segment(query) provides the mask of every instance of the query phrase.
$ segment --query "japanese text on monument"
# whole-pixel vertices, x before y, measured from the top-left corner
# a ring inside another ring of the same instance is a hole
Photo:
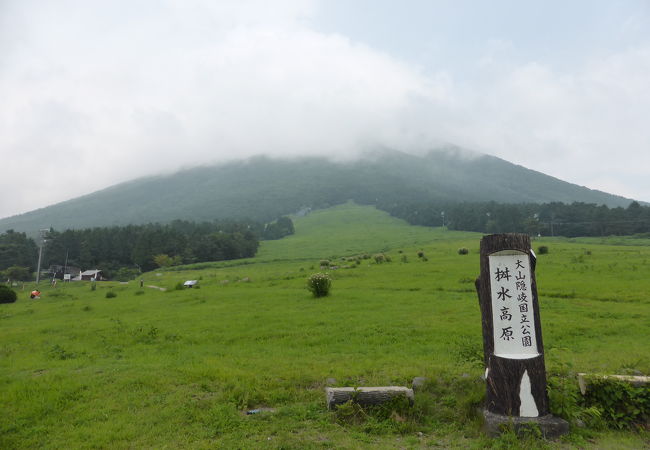
[[[516,251],[504,251],[489,256],[489,260],[494,343],[494,354],[501,357],[517,359],[534,357],[538,355],[536,339],[532,300],[530,261],[528,254]]]

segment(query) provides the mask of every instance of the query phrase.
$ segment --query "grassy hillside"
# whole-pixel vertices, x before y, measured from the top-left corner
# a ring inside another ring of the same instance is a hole
[[[405,448],[434,447],[477,448],[548,447],[641,448],[650,444],[647,433],[576,430],[562,443],[549,444],[534,440],[518,442],[509,434],[494,441],[481,436],[475,410],[483,398],[480,315],[472,281],[478,273],[479,234],[411,227],[372,208],[348,204],[296,219],[296,235],[277,241],[264,242],[256,259],[205,264],[179,270],[144,274],[145,289],[138,284],[98,283],[96,291],[84,282],[43,289],[43,299],[28,300],[29,285],[15,304],[0,305],[0,448],[91,448]],[[537,270],[548,372],[551,377],[573,371],[650,372],[648,273],[650,247],[548,239],[534,243],[549,245],[549,254],[540,256]],[[387,418],[336,414],[326,411],[323,390],[326,385],[409,385],[414,376],[427,376],[431,380],[411,411]],[[342,266],[332,271],[332,296],[314,300],[305,288],[305,280],[325,257]],[[385,251],[393,262],[380,264],[364,259],[359,266],[340,257]],[[188,279],[200,279],[200,289],[175,290],[175,284]],[[245,415],[247,409],[272,408],[259,414]],[[467,247],[470,255],[458,255],[458,247]],[[416,257],[420,249],[428,260]],[[118,296],[105,298],[109,290]]]
[[[568,183],[491,156],[475,155],[470,157],[451,148],[424,156],[415,156],[393,151],[376,152],[356,162],[335,163],[325,159],[309,158],[280,160],[260,157],[219,166],[194,168],[171,175],[139,179],[28,213],[0,220],[0,231],[11,229],[33,233],[49,226],[59,230],[84,227],[166,222],[176,219],[199,221],[218,219],[251,219],[267,222],[305,207],[322,208],[343,203],[351,199],[364,204],[393,204],[422,201],[432,202],[493,201],[509,203],[558,201],[570,203],[576,201],[614,206],[628,206],[630,200]]]
[[[315,211],[295,222],[296,234],[289,239],[263,242],[256,260],[306,260],[313,261],[319,258],[334,258],[362,253],[375,253],[393,250],[403,247],[413,247],[425,242],[465,238],[472,235],[464,232],[447,231],[437,228],[405,226],[404,221],[392,217],[369,206],[360,206],[348,201],[348,203],[327,209]]]

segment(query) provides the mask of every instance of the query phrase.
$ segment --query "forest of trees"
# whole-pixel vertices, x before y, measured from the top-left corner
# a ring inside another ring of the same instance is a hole
[[[41,268],[46,269],[51,266],[64,266],[84,269],[93,268],[101,269],[108,278],[128,279],[139,273],[166,266],[252,257],[256,254],[260,238],[276,239],[294,233],[293,222],[287,217],[282,217],[276,221],[266,225],[248,221],[218,221],[197,223],[179,220],[166,224],[134,225],[59,231],[51,229],[45,233]],[[0,235],[0,271],[4,272],[5,277],[13,280],[30,279],[36,268],[38,257],[38,247],[34,240],[21,233],[10,230]]]
[[[8,272],[7,277],[12,279],[21,280],[26,280],[31,278],[31,274],[35,270],[38,254],[37,244],[24,233],[12,230],[8,230],[4,233],[0,234],[0,271]]]
[[[282,217],[266,225],[250,221],[218,221],[197,223],[179,220],[164,224],[134,225],[47,232],[41,267],[45,268],[54,265],[101,269],[108,278],[122,279],[163,266],[251,257],[256,254],[260,239],[278,239],[295,232],[291,218]],[[490,233],[518,232],[546,236],[602,236],[650,233],[650,208],[633,201],[626,207],[609,208],[603,205],[576,202],[571,204],[557,202],[543,203],[456,202],[436,200],[401,201],[395,198],[391,200],[374,199],[377,207],[414,225],[437,226],[446,225],[449,229]],[[38,245],[24,233],[9,230],[0,235],[0,269],[6,278],[19,279],[30,278],[35,270],[38,257]]]
[[[602,205],[575,202],[571,204],[557,202],[538,204],[530,203],[510,204],[491,202],[441,203],[429,202],[379,203],[379,208],[414,225],[440,226],[444,223],[449,229],[490,233],[518,232],[532,235],[573,237],[584,236],[630,235],[650,232],[650,208],[634,201],[626,208],[612,208]]]

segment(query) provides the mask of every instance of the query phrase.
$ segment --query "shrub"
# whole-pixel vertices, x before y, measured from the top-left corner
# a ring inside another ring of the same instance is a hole
[[[323,267],[329,267],[330,265],[330,261],[328,260],[320,260],[320,266]]]
[[[589,380],[589,385],[585,397],[586,406],[594,406],[600,410],[605,421],[610,427],[620,429],[633,428],[637,427],[642,428],[650,419],[650,386],[636,386],[620,380],[595,377]]]
[[[115,298],[117,295],[114,291],[110,290],[105,294],[106,299],[107,298]]]
[[[137,269],[122,267],[117,270],[113,276],[113,280],[114,279],[118,281],[125,282],[134,279],[139,275],[139,271]]]
[[[16,292],[6,285],[0,284],[0,303],[13,303],[17,300],[17,296]]]
[[[602,414],[599,408],[595,406],[586,406],[575,383],[575,374],[569,373],[559,373],[555,374],[549,373],[548,380],[548,390],[551,413],[567,420],[573,425],[581,422],[586,425],[592,428],[602,428],[605,423],[602,421]]]
[[[458,249],[458,254],[461,255],[466,255],[470,252],[469,251],[467,248],[463,247]]]
[[[373,257],[376,263],[379,264],[386,262],[386,258],[385,255],[380,253],[381,254],[375,254]]]
[[[331,279],[329,275],[325,273],[317,273],[310,276],[307,282],[307,286],[309,291],[316,297],[323,297],[328,295],[331,287]]]
[[[419,258],[423,258],[424,256],[424,252],[421,250],[420,249],[417,253],[417,255]]]
[[[548,247],[546,246],[542,246],[538,247],[538,254],[548,254]]]

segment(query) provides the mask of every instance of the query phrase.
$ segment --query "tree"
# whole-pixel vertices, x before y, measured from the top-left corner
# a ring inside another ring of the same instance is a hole
[[[288,217],[284,216],[278,219],[277,221],[270,223],[265,226],[263,234],[263,238],[269,240],[279,239],[286,236],[294,234],[295,230],[292,220]]]
[[[25,233],[19,232],[12,230],[8,230],[0,236],[0,270],[13,266],[27,267],[31,270],[35,269],[38,253],[37,246],[33,240],[27,237]]]
[[[32,274],[28,267],[15,266],[11,266],[4,271],[4,275],[8,280],[13,281],[28,281],[32,279]]]
[[[155,264],[159,267],[168,267],[172,265],[173,263],[173,258],[169,256],[166,254],[158,254],[152,257]]]

